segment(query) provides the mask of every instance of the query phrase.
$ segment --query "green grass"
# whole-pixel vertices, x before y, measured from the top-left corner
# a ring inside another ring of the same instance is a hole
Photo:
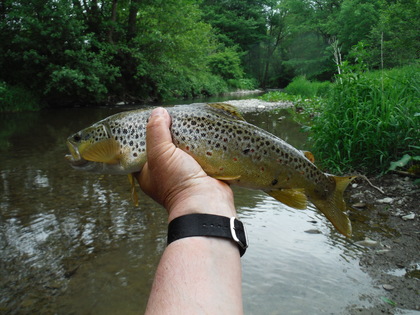
[[[302,77],[297,77],[286,87],[285,92],[269,92],[259,98],[268,101],[290,101],[294,103],[294,119],[304,125],[303,129],[310,132],[310,141],[317,163],[330,172],[339,173],[357,172],[381,174],[389,170],[392,161],[398,161],[406,154],[413,157],[419,156],[420,126],[420,70],[418,65],[388,70],[359,73],[353,71],[339,77],[335,83],[311,82]]]
[[[300,96],[303,98],[308,98],[321,97],[327,95],[332,85],[330,82],[326,81],[325,82],[311,81],[307,80],[304,76],[299,76],[294,78],[290,84],[284,90],[289,94]]]
[[[319,116],[314,119],[311,129],[311,137],[316,158],[328,169],[334,172],[342,173],[356,170],[367,173],[383,173],[388,169],[391,162],[398,160],[405,154],[414,156],[418,155],[418,147],[420,136],[420,111],[419,106],[420,74],[418,65],[391,70],[370,72],[361,74],[351,73],[342,76],[334,85]]]

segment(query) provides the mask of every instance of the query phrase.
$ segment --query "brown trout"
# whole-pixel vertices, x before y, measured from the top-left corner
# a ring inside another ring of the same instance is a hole
[[[221,103],[195,104],[167,108],[172,119],[171,130],[174,144],[194,158],[209,176],[237,185],[249,188],[262,190],[279,201],[293,208],[305,209],[309,200],[329,219],[339,232],[349,237],[352,232],[350,220],[345,213],[346,205],[343,199],[343,192],[354,177],[339,177],[323,173],[314,165],[310,153],[306,155],[281,139],[266,131],[246,122],[236,108],[230,105]],[[141,170],[146,161],[146,145],[145,136],[147,120],[152,110],[135,110],[115,114],[92,125],[68,137],[67,144],[71,154],[65,156],[73,168],[103,174],[128,174],[132,185],[132,193],[135,197],[134,182],[131,174]]]

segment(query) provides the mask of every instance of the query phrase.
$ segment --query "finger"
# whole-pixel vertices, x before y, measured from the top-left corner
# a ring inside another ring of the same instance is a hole
[[[171,119],[166,109],[162,108],[163,107],[158,107],[152,111],[147,125],[146,140],[146,144],[149,152],[155,150],[155,148],[163,144],[172,143],[172,139],[171,134],[169,129],[171,121]]]

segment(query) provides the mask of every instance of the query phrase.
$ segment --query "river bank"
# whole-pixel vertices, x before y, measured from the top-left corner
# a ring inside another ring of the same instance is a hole
[[[354,227],[354,241],[359,245],[365,247],[365,252],[360,258],[360,267],[372,277],[376,286],[383,290],[383,301],[377,301],[377,306],[373,309],[355,309],[350,314],[420,314],[420,220],[419,201],[420,189],[414,182],[413,178],[405,177],[395,174],[388,174],[378,178],[370,178],[371,183],[382,191],[374,188],[365,180],[359,179],[348,190],[350,205],[353,205],[350,216]]]

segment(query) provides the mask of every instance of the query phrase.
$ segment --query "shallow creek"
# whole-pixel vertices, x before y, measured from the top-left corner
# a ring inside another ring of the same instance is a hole
[[[138,314],[144,311],[156,267],[166,243],[166,212],[141,192],[139,208],[132,206],[127,178],[123,176],[101,176],[72,170],[63,158],[66,153],[65,139],[72,133],[122,109],[118,108],[74,108],[0,116],[0,314]],[[354,307],[369,306],[379,295],[368,275],[360,270],[358,257],[363,250],[337,233],[329,222],[312,207],[304,211],[288,208],[262,192],[234,188],[236,205],[240,216],[248,230],[250,246],[242,260],[244,305],[246,314],[343,314]],[[286,110],[276,114],[266,112],[245,114],[247,120],[281,137],[299,149],[305,148],[305,135],[300,132],[300,127],[292,121]]]

